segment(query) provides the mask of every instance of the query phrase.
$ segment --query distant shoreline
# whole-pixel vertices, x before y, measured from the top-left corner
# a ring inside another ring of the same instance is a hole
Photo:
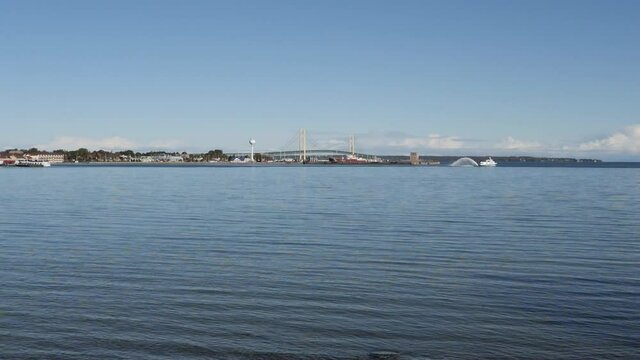
[[[148,163],[134,162],[90,162],[72,163],[67,162],[51,164],[55,167],[123,167],[136,167],[145,168],[156,167],[211,168],[235,168],[268,167],[288,168],[295,167],[401,167],[428,168],[449,167],[450,163],[432,164],[422,164],[413,166],[407,162],[397,163],[393,162],[383,163],[349,164],[323,163],[310,163],[306,164],[298,163],[265,163],[267,162],[241,163],[222,162],[216,163],[190,162],[152,162]],[[497,168],[531,168],[535,167],[540,168],[640,168],[640,162],[532,162],[499,162]]]

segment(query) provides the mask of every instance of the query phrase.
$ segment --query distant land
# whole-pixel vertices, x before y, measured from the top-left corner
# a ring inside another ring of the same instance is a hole
[[[604,161],[598,159],[576,158],[566,158],[544,157],[522,156],[499,156],[485,155],[481,156],[473,155],[437,156],[421,155],[420,160],[425,163],[434,162],[438,162],[444,164],[451,163],[462,157],[468,157],[478,162],[487,159],[489,156],[499,163],[503,163],[507,162],[511,163],[515,163],[519,162],[524,163],[600,163]],[[409,156],[401,155],[391,155],[389,156],[378,156],[381,158],[393,162],[409,162]]]
[[[143,152],[136,152],[132,150],[116,151],[109,151],[101,150],[93,151],[83,148],[70,151],[64,150],[46,151],[32,148],[30,149],[10,149],[0,152],[0,162],[26,158],[38,158],[55,163],[77,163],[132,162],[168,162],[172,163],[183,162],[197,163],[202,162],[238,162],[238,158],[245,160],[249,154],[227,153],[220,149],[212,150],[205,153],[170,152],[161,151]],[[604,161],[597,159],[587,159],[521,156],[490,156],[499,163],[541,163],[560,164],[583,163],[600,163]],[[478,162],[487,159],[489,155],[479,156],[475,155],[443,156],[420,155],[420,163],[426,165],[449,164],[462,157],[468,157]],[[373,163],[402,164],[410,162],[410,155],[377,155],[369,158],[366,162]],[[336,156],[315,157],[311,156],[303,162],[310,163],[335,162]],[[284,159],[275,159],[265,154],[255,153],[254,158],[256,162],[266,162],[281,161]],[[287,162],[300,162],[299,157],[289,158]]]

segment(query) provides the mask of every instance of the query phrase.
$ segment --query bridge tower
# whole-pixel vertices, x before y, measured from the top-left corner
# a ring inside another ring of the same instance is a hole
[[[348,151],[352,154],[350,155],[355,156],[355,138],[352,134],[349,138],[349,149]]]
[[[306,161],[307,155],[307,142],[306,129],[302,128],[299,131],[299,161],[302,162]]]

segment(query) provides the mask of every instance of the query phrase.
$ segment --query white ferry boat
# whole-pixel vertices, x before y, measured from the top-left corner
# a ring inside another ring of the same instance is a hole
[[[490,157],[488,159],[480,162],[479,165],[479,166],[484,167],[494,167],[498,164]]]
[[[21,159],[16,161],[14,165],[18,167],[49,167],[51,166],[50,162],[46,161],[27,159]]]

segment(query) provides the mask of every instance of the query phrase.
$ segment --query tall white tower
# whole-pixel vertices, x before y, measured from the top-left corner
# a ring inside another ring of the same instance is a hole
[[[302,128],[299,131],[299,161],[302,162],[306,161],[307,155],[307,148],[306,129]]]
[[[349,135],[349,152],[351,152],[351,156],[354,157],[355,157],[355,136],[351,135],[350,137]]]
[[[250,158],[253,163],[254,159],[254,146],[256,141],[252,138],[249,141],[249,143],[251,147],[251,156]]]

